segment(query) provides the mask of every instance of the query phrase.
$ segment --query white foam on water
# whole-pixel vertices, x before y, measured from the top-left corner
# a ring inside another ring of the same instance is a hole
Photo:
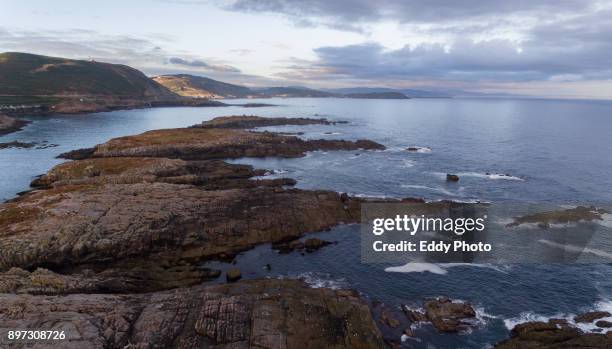
[[[612,322],[612,316],[610,316],[598,319],[591,323],[579,323],[575,322],[574,318],[577,314],[563,314],[559,313],[551,316],[546,316],[532,312],[522,312],[519,316],[506,319],[504,319],[504,325],[509,331],[519,324],[529,322],[547,322],[551,319],[563,319],[567,321],[569,325],[578,328],[585,332],[599,333],[602,329],[595,325],[596,322],[602,320]],[[592,311],[606,311],[612,314],[612,300],[607,299],[596,302],[593,307],[584,311],[580,312],[580,314]]]
[[[537,241],[548,246],[554,247],[569,252],[585,253],[612,260],[612,254],[602,250],[585,247],[578,246],[570,244],[563,244],[544,239],[541,239]]]
[[[461,172],[456,174],[460,177],[471,177],[488,179],[497,180],[509,180],[524,181],[524,179],[519,177],[514,176],[500,173],[488,173],[468,172]]]
[[[411,146],[405,149],[411,152],[424,153],[431,153],[432,151],[433,150],[429,147],[413,146]],[[416,148],[416,150],[408,150],[408,148]]]
[[[415,161],[406,159],[402,159],[403,167],[407,168],[414,167],[414,166],[416,163]]]
[[[411,262],[402,266],[390,267],[385,268],[385,272],[413,273],[416,272],[421,273],[425,272],[429,272],[435,274],[442,275],[447,274],[447,270],[443,268],[436,264],[430,263]]]
[[[324,136],[340,135],[343,133],[340,132],[326,132],[324,133],[320,133]]]
[[[343,289],[348,287],[348,284],[346,280],[341,278],[333,278],[329,276],[311,272],[301,274],[297,277],[302,280],[310,286],[310,287],[315,288]]]
[[[420,273],[429,272],[433,274],[444,275],[448,273],[448,269],[455,267],[470,267],[485,268],[497,271],[503,273],[507,273],[509,266],[488,264],[468,263],[436,263],[410,262],[405,265],[385,268],[385,272],[414,273]]]
[[[598,224],[607,228],[611,228],[612,230],[612,214],[609,214],[605,213],[607,214],[602,214],[602,220],[595,220],[594,222]]]
[[[450,191],[441,187],[431,187],[420,185],[416,185],[402,184],[401,186],[402,188],[415,189],[419,189],[436,192],[444,194],[450,196],[459,196],[459,194]]]

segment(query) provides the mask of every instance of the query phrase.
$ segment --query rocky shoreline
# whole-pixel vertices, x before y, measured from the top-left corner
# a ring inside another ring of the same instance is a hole
[[[27,125],[29,121],[18,119],[13,118],[5,115],[0,114],[0,136],[10,133],[15,132],[20,130]]]
[[[372,309],[355,291],[312,288],[300,280],[275,279],[239,281],[240,271],[226,277],[232,284],[208,285],[202,283],[223,276],[221,271],[202,267],[202,262],[213,260],[231,261],[238,253],[267,242],[282,254],[295,250],[310,252],[332,243],[315,238],[297,240],[307,233],[325,230],[339,224],[359,222],[361,203],[374,200],[331,191],[294,189],[295,180],[288,178],[265,179],[266,170],[226,162],[221,159],[245,157],[300,157],[313,150],[382,150],[385,146],[369,140],[304,140],[291,135],[245,130],[257,127],[283,125],[334,124],[326,119],[263,118],[252,116],[233,116],[217,118],[189,128],[150,131],[137,135],[117,138],[91,148],[65,153],[63,157],[75,160],[58,165],[32,182],[33,190],[0,206],[0,330],[33,328],[45,323],[67,331],[66,347],[119,348],[190,347],[239,348],[249,347],[268,348],[326,347],[343,348],[381,348],[398,343],[385,340],[378,325],[401,329],[389,311]],[[475,313],[469,304],[457,303],[443,297],[426,301],[422,311],[404,310],[409,323],[428,322],[442,332],[457,332],[469,325]],[[421,200],[378,200],[411,203],[416,208],[447,209],[451,202],[425,203]],[[513,348],[514,337],[499,345],[503,348]],[[408,326],[403,335],[413,333]]]
[[[182,347],[189,346],[240,347],[258,346],[264,348],[295,347],[310,341],[314,347],[383,348],[384,343],[365,302],[353,291],[313,289],[300,281],[282,280],[238,281],[230,285],[198,286],[204,281],[219,277],[221,272],[200,267],[202,260],[231,260],[234,255],[262,243],[279,243],[293,241],[306,233],[320,231],[341,223],[358,222],[361,199],[334,192],[291,189],[293,179],[250,179],[266,172],[244,165],[230,164],[218,159],[226,157],[261,156],[299,157],[312,150],[384,149],[382,145],[369,141],[305,141],[293,136],[253,132],[232,128],[218,119],[210,123],[225,126],[152,131],[141,135],[119,138],[78,153],[80,160],[60,164],[32,183],[34,190],[0,206],[0,328],[28,328],[45,322],[72,331],[70,346],[91,347]],[[270,124],[271,120],[249,118],[249,127]],[[307,247],[318,248],[324,245],[313,239]]]

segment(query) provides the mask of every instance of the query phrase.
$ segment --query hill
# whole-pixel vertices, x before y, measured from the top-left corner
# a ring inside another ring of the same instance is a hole
[[[396,89],[380,87],[350,87],[352,88],[347,88],[329,89],[325,91],[329,91],[328,92],[347,95],[354,94],[386,93],[400,93],[404,95],[409,98],[443,98],[451,96],[450,94],[446,93],[441,93],[436,91],[432,91],[409,89]]]
[[[336,96],[332,93],[303,87],[295,86],[291,86],[287,87],[269,87],[256,90],[261,95],[267,97],[283,97],[290,98],[302,97],[319,98],[332,97]]]
[[[149,78],[140,71],[125,65],[51,57],[25,53],[8,52],[0,54],[0,112],[11,114],[28,113],[70,113],[87,112],[161,105],[193,105],[198,103],[179,96]]]
[[[230,84],[204,77],[185,74],[180,74],[176,75],[164,75],[153,77],[153,80],[162,85],[171,91],[179,95],[188,97],[205,98],[244,98],[254,94],[249,88],[242,86]]]
[[[407,96],[399,92],[371,92],[367,93],[352,93],[344,95],[348,98],[372,99],[410,99]]]

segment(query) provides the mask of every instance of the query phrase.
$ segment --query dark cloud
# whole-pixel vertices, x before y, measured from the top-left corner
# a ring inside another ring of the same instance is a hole
[[[176,57],[172,57],[167,60],[171,64],[182,65],[192,67],[209,67],[209,65],[204,62],[200,60],[191,60],[191,61]]]

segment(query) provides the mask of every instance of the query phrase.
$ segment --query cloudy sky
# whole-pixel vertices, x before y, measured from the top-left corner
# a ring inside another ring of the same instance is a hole
[[[276,85],[299,85],[322,88],[358,86],[410,88],[513,94],[546,97],[612,99],[612,2],[583,0],[517,0],[509,1],[477,0],[449,1],[373,0],[155,0],[103,1],[61,0],[47,1],[0,0],[0,51],[17,51],[128,64],[150,75],[174,73],[191,73],[251,86]]]

